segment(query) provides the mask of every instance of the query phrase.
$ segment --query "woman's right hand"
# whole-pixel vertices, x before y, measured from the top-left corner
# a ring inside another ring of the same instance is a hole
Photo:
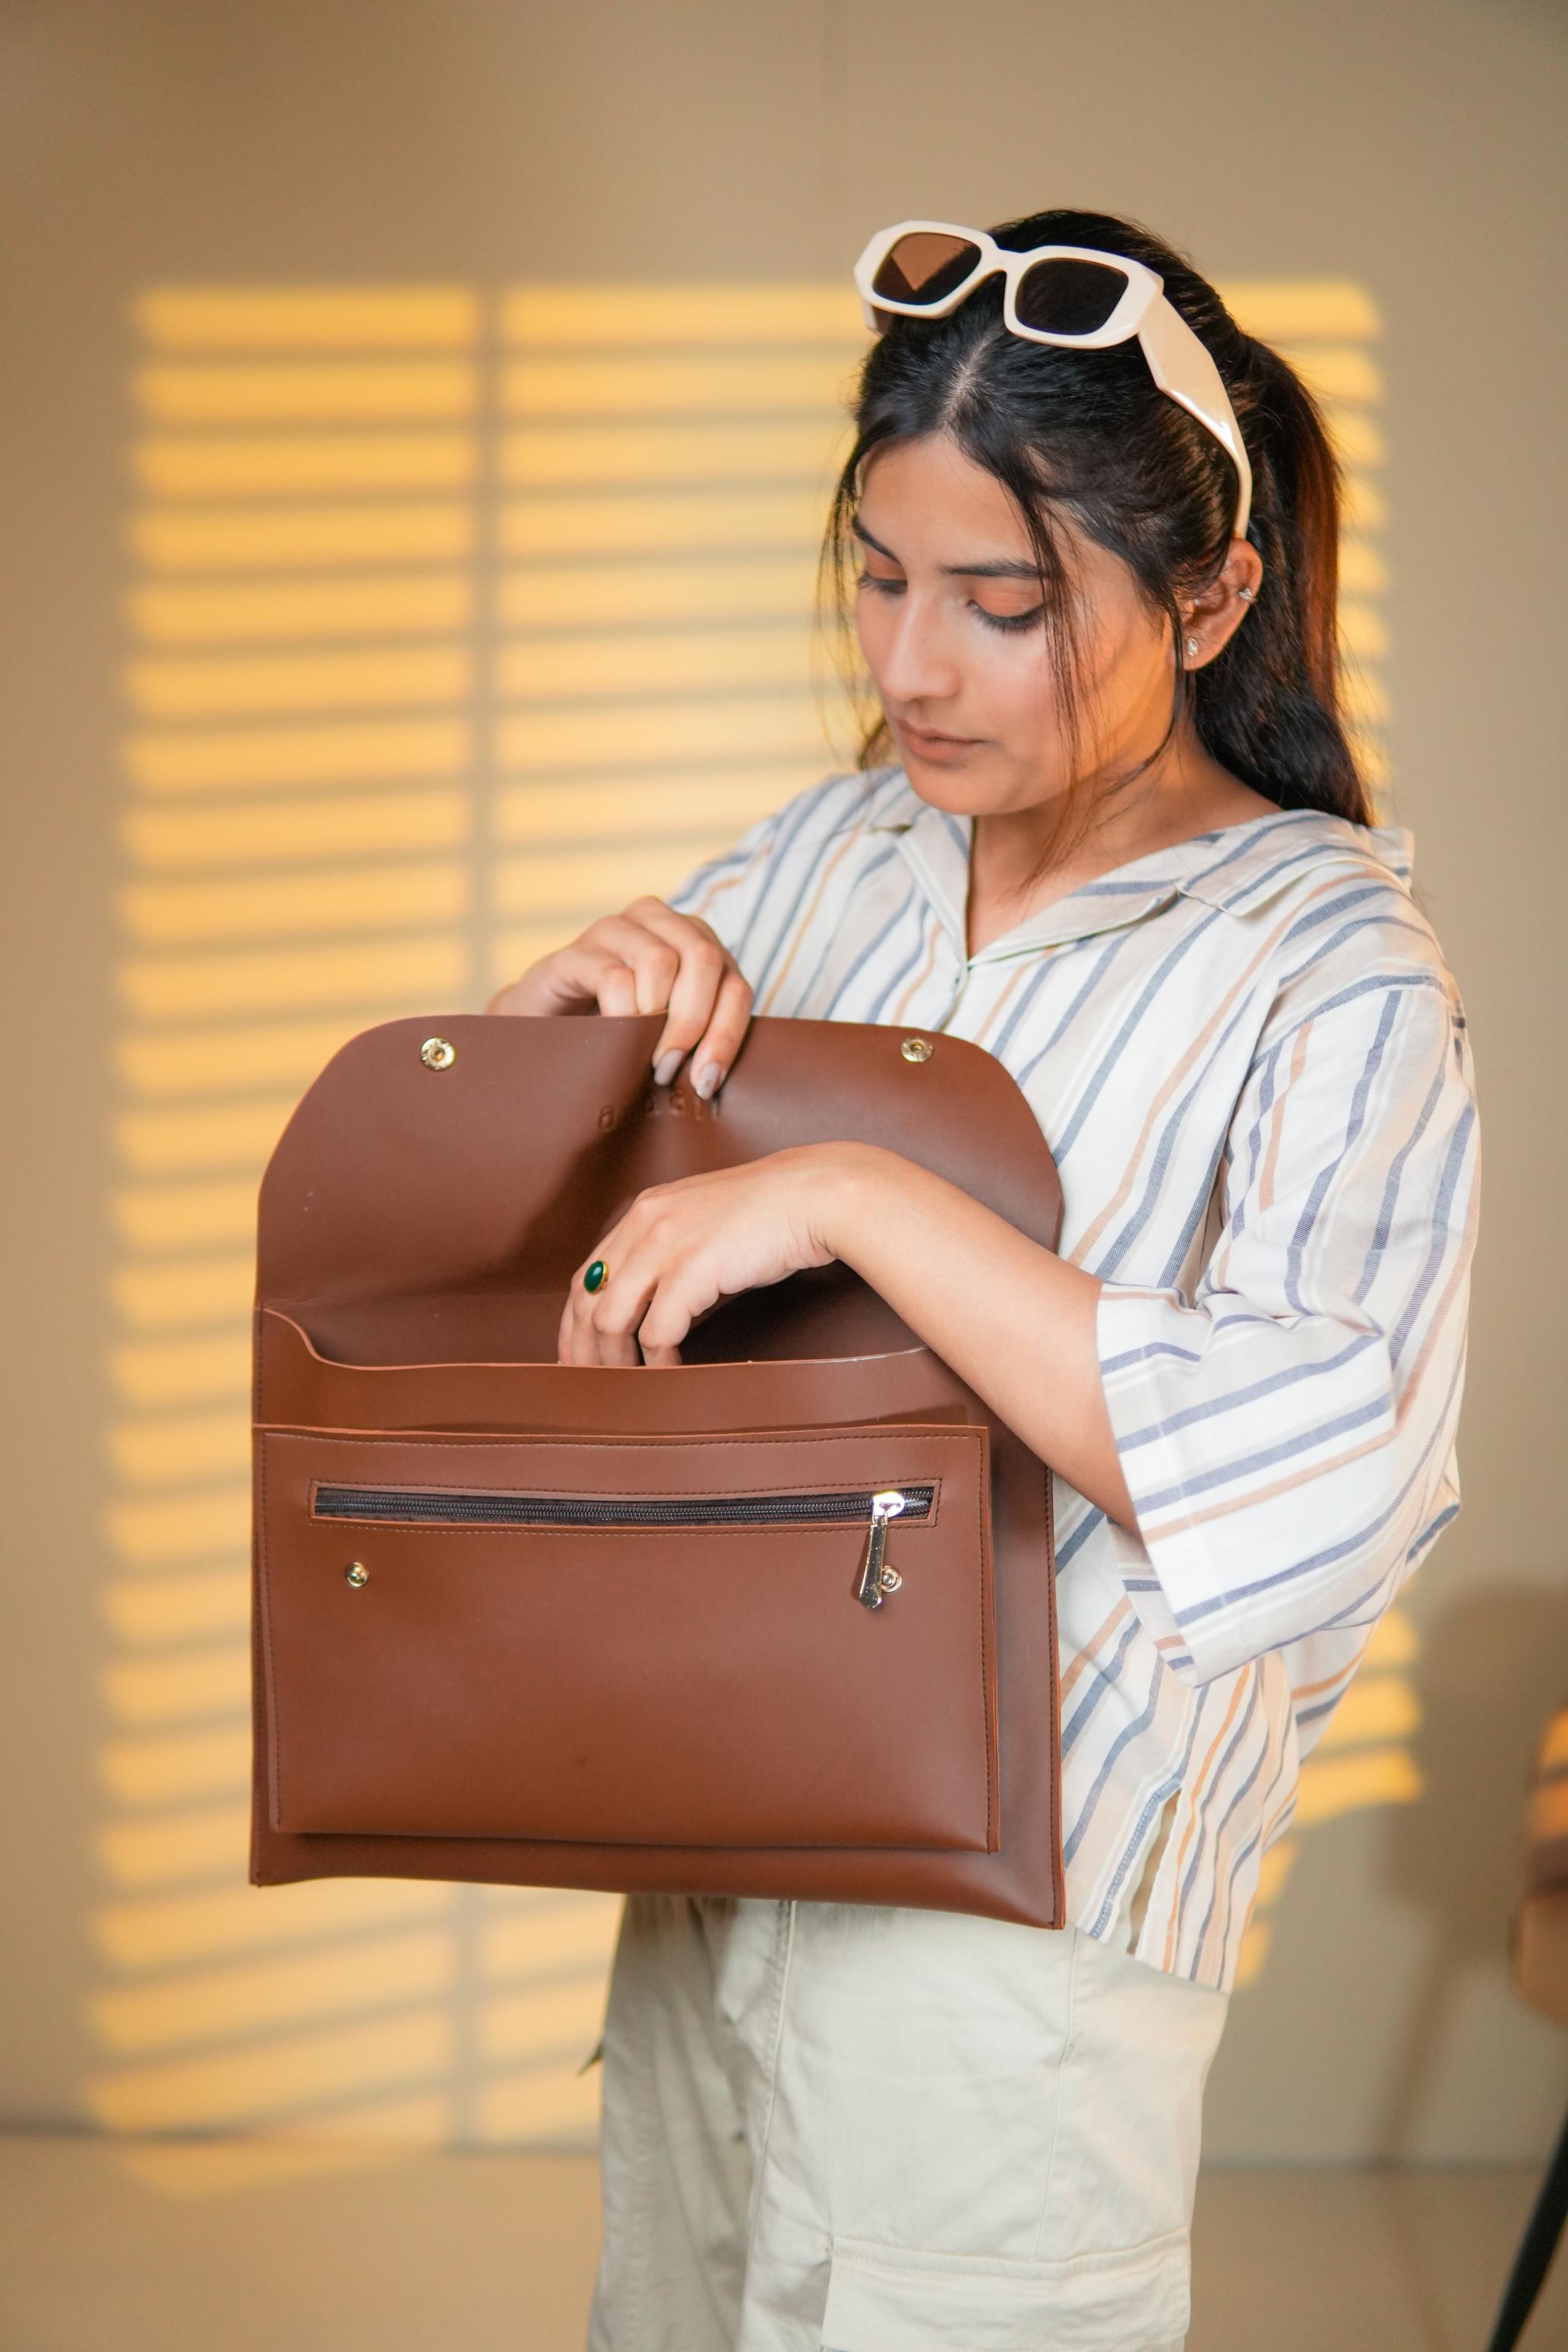
[[[667,1013],[652,1057],[656,1082],[668,1084],[687,1054],[692,1055],[693,1084],[698,1094],[710,1097],[729,1072],[750,1022],[752,992],[729,950],[705,919],[676,912],[655,896],[641,896],[618,913],[597,919],[570,943],[544,956],[496,992],[486,1006],[488,1013],[539,1015],[595,1010],[613,1016]]]

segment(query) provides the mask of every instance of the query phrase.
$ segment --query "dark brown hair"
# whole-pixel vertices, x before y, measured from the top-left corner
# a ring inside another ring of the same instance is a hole
[[[834,492],[818,575],[819,612],[852,683],[861,717],[858,764],[866,769],[897,755],[884,717],[866,702],[867,684],[855,653],[850,574],[858,549],[851,530],[864,463],[885,443],[944,433],[1009,491],[1022,516],[1041,578],[1049,652],[1074,780],[1038,875],[1091,823],[1097,793],[1085,798],[1076,781],[1082,737],[1079,656],[1068,572],[1050,518],[1059,504],[1084,533],[1126,562],[1148,606],[1180,641],[1180,603],[1214,581],[1228,552],[1238,483],[1233,463],[1213,435],[1156,385],[1137,341],[1083,352],[1031,342],[1008,331],[1002,321],[1002,278],[993,274],[945,318],[891,318],[863,362],[851,410],[856,437]],[[1282,809],[1315,808],[1369,824],[1369,799],[1341,717],[1337,635],[1337,574],[1342,488],[1339,466],[1314,396],[1280,354],[1240,331],[1215,290],[1184,257],[1140,225],[1100,213],[1055,210],[1005,223],[990,232],[1005,250],[1061,242],[1134,257],[1159,272],[1168,298],[1213,355],[1237,415],[1255,477],[1249,536],[1261,553],[1265,575],[1256,604],[1217,656],[1195,672],[1175,662],[1172,715],[1160,746],[1112,788],[1132,782],[1162,753],[1187,709],[1200,740],[1215,761]]]

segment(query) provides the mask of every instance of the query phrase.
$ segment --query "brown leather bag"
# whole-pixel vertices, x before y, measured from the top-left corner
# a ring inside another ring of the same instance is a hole
[[[1057,1638],[1049,1476],[1043,1463],[853,1270],[837,1262],[722,1302],[691,1328],[677,1367],[560,1365],[555,1344],[570,1279],[642,1188],[817,1139],[868,1139],[941,1173],[1045,1245],[1058,1238],[1060,1187],[1036,1117],[1003,1064],[972,1042],[885,1025],[755,1016],[717,1098],[652,1084],[648,1061],[665,1018],[457,1016],[392,1021],[353,1036],[310,1087],[276,1147],[260,1186],[255,1311],[252,1883],[356,1874],[888,1903],[964,1910],[1052,1927],[1063,1920]]]

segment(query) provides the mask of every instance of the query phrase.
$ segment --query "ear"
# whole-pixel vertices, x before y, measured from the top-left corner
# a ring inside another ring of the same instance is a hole
[[[1203,667],[1219,653],[1244,619],[1262,587],[1263,569],[1259,552],[1247,539],[1232,538],[1222,569],[1205,589],[1183,603],[1184,628],[1178,656],[1181,666],[1192,671]],[[1189,640],[1196,640],[1196,652],[1188,651]]]

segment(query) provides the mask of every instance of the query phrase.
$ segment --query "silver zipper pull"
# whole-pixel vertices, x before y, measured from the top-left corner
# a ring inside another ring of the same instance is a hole
[[[900,1490],[881,1490],[872,1496],[868,1539],[856,1596],[862,1604],[871,1609],[881,1607],[885,1591],[897,1591],[901,1580],[894,1570],[883,1567],[887,1523],[905,1508],[905,1497]]]

